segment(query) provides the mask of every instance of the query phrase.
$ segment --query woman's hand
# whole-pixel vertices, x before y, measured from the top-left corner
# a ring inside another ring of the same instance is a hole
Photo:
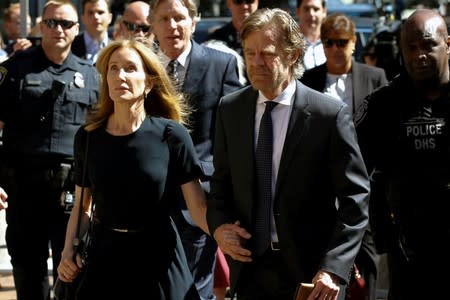
[[[57,269],[58,276],[62,281],[67,282],[72,282],[78,275],[82,269],[83,265],[80,255],[74,253],[75,247],[70,250],[63,249],[61,260],[59,265]]]

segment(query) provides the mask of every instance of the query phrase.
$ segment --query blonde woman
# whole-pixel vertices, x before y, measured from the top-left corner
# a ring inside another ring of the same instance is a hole
[[[73,240],[75,239],[81,188],[84,186],[82,228],[86,229],[91,205],[95,205],[94,225],[85,281],[79,295],[79,299],[194,299],[198,298],[178,234],[169,216],[171,193],[180,185],[188,207],[201,228],[207,233],[205,197],[198,180],[201,173],[193,145],[188,132],[182,124],[185,116],[180,95],[176,93],[157,56],[144,45],[137,41],[124,40],[111,43],[100,52],[96,66],[102,78],[98,111],[85,126],[80,129],[75,138],[75,160],[77,192],[76,203],[69,221],[64,249],[58,271],[59,277],[64,281],[73,281],[82,266],[80,258],[74,259]],[[86,166],[86,181],[82,181],[82,166]],[[87,148],[87,162],[83,160]]]

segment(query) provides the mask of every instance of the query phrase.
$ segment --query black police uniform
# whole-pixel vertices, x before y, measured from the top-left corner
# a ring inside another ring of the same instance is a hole
[[[367,149],[370,161],[374,164],[375,170],[372,176],[370,207],[370,220],[377,248],[380,253],[387,252],[390,275],[390,298],[395,299],[446,299],[448,294],[444,287],[449,277],[436,275],[450,267],[450,177],[450,88],[443,97],[430,101],[425,100],[406,73],[403,73],[387,86],[374,93],[368,100],[366,137],[370,137]],[[427,282],[432,283],[435,288],[431,288]]]
[[[222,41],[229,47],[233,49],[239,54],[243,57],[243,51],[240,38],[238,33],[237,31],[231,22],[228,23],[212,32],[207,38],[207,40],[217,40]]]
[[[62,65],[55,64],[48,60],[42,48],[38,46],[18,53],[0,65],[0,120],[5,123],[3,131],[3,150],[0,159],[1,170],[0,185],[4,187],[9,196],[9,207],[6,212],[7,227],[6,234],[6,241],[11,260],[18,299],[49,299],[49,288],[47,264],[50,245],[53,262],[53,276],[57,276],[56,269],[59,263],[64,243],[68,214],[62,202],[61,195],[67,180],[73,154],[73,140],[76,131],[85,120],[86,114],[97,100],[98,92],[98,73],[88,62],[70,53]]]

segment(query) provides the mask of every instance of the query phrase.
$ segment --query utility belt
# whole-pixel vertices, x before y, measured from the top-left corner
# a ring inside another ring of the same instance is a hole
[[[74,193],[75,187],[73,179],[73,159],[69,158],[42,156],[44,157],[32,156],[12,157],[6,156],[3,164],[0,168],[0,186],[4,187],[7,192],[14,198],[14,193],[20,189],[26,188],[29,183],[37,184],[41,183],[61,193],[61,197],[60,202],[61,206],[65,207],[65,212],[70,214],[74,200]]]
[[[31,171],[37,171],[56,168],[61,165],[73,165],[73,158],[61,155],[51,153],[47,154],[33,155],[15,154],[11,155],[5,151],[4,156],[4,161],[3,166],[11,168],[20,171],[24,170]]]

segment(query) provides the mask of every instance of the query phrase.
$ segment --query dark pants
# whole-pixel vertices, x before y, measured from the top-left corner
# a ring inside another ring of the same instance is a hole
[[[198,227],[190,225],[181,214],[174,218],[174,219],[178,229],[189,267],[193,277],[198,292],[202,300],[216,299],[213,293],[214,283],[214,275],[217,244],[214,239],[207,235]]]
[[[9,196],[8,201],[9,206],[6,212],[7,227],[6,232],[6,241],[13,268],[14,281],[18,300],[47,300],[50,296],[50,288],[48,275],[47,260],[49,256],[49,247],[51,247],[53,263],[53,275],[55,279],[57,275],[56,270],[60,260],[65,238],[65,232],[69,214],[64,214],[64,208],[61,204],[60,199],[62,188],[55,186],[54,176],[57,172],[57,168],[34,168],[29,166],[25,168],[18,168],[8,173],[11,177],[6,180],[5,188]]]
[[[439,275],[443,272],[445,274],[450,267],[450,262],[448,240],[444,235],[440,235],[441,239],[440,244],[431,245],[433,244],[424,243],[429,249],[406,260],[399,248],[393,249],[387,254],[389,271],[389,291],[388,300],[394,300],[429,299],[448,299],[448,275]]]
[[[292,278],[281,256],[281,252],[269,249],[260,257],[254,258],[253,262],[244,264],[244,266],[240,275],[238,284],[236,288],[237,296],[237,300],[292,300],[294,295],[297,283]]]
[[[281,251],[274,251],[269,248],[261,257],[254,258],[251,263],[245,263],[242,269],[236,288],[237,300],[290,300],[294,299],[294,295],[298,284],[299,284],[291,274],[286,262],[282,259]],[[343,300],[345,296],[345,286],[341,285],[338,300]]]

